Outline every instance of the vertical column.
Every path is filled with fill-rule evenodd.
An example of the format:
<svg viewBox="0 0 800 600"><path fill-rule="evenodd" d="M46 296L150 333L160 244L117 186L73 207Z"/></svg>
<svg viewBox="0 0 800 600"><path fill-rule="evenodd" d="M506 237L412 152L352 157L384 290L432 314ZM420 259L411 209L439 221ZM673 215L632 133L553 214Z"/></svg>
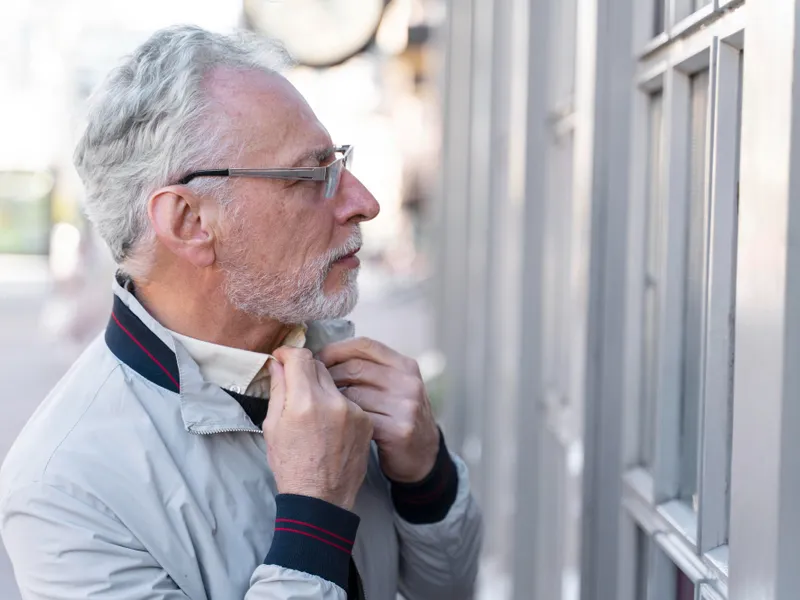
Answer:
<svg viewBox="0 0 800 600"><path fill-rule="evenodd" d="M486 308L489 294L488 259L493 214L490 196L490 179L492 162L491 133L493 45L492 41L495 0L473 0L472 39L472 73L470 126L472 130L469 169L465 174L469 181L469 244L467 248L467 328L464 332L466 368L468 422L464 449L465 457L475 476L475 487L480 501L489 514L493 514L487 503L490 493L486 483L486 475L493 467L491 459L492 440L487 437L491 415L491 400L484 397L484 384L487 375L486 362L487 353L486 334L489 324Z"/></svg>
<svg viewBox="0 0 800 600"><path fill-rule="evenodd" d="M491 210L495 213L492 222L489 262L491 292L487 306L487 319L490 325L486 333L489 350L485 394L487 411L492 413L489 437L494 445L491 454L492 467L487 483L493 495L491 510L496 512L499 523L492 533L487 531L487 549L504 575L511 569L515 552L514 543L519 521L518 511L527 506L528 500L516 493L516 466L518 460L531 460L528 456L519 457L517 453L517 429L521 362L520 356L522 305L521 297L522 261L522 241L525 235L523 219L525 196L527 97L529 54L529 0L500 0L495 16L495 57L493 63Z"/></svg>
<svg viewBox="0 0 800 600"><path fill-rule="evenodd" d="M517 526L515 532L513 559L513 600L531 600L539 577L559 577L560 574L538 572L536 566L540 561L536 553L538 500L541 493L538 487L537 465L538 461L540 405L542 401L542 274L544 205L547 179L544 167L548 145L548 30L550 5L553 0L543 0L528 3L528 74L526 94L527 106L525 111L526 135L524 170L524 204L522 220L524 234L521 263L521 305L520 326L521 336L518 372L518 402L516 414L517 437L516 462L516 505Z"/></svg>
<svg viewBox="0 0 800 600"><path fill-rule="evenodd" d="M470 122L471 108L472 48L472 1L450 0L448 6L449 31L447 96L443 167L444 186L442 199L444 206L442 226L446 232L444 239L445 246L438 276L442 278L443 290L440 316L444 321L442 332L442 346L448 362L445 377L444 420L449 443L454 450L461 451L467 429L466 338L468 327L466 311L467 303L467 259L469 216L469 179L471 132Z"/></svg>
<svg viewBox="0 0 800 600"><path fill-rule="evenodd" d="M587 344L586 350L583 506L581 574L581 599L586 600L615 600L620 597L618 586L620 535L623 416L625 389L626 289L625 285L628 245L629 178L631 112L633 108L632 82L634 77L633 40L634 0L596 0L596 40L594 46L581 48L579 60L586 54L594 53L593 93L594 101L589 116L593 121L592 158L592 221Z"/></svg>
<svg viewBox="0 0 800 600"><path fill-rule="evenodd" d="M478 391L483 412L482 425L483 450L482 461L486 470L484 481L486 492L484 511L492 514L495 521L485 534L485 551L501 569L506 567L510 556L508 545L511 522L513 447L513 411L515 405L513 391L506 383L509 351L516 357L515 335L508 335L508 329L517 327L518 297L506 297L510 279L518 279L520 274L508 271L515 261L505 251L508 238L515 238L515 228L510 222L509 176L510 94L513 54L512 0L492 0L492 56L488 86L491 96L490 124L485 157L488 174L486 197L486 248L485 301L482 318L484 322L482 380Z"/></svg>
<svg viewBox="0 0 800 600"><path fill-rule="evenodd" d="M731 600L789 600L797 597L800 589L800 509L800 317L800 255L797 248L800 225L800 111L797 101L800 70L798 35L798 8L795 0L760 0L747 3L748 15L743 84L741 166L736 301L736 311L729 592Z"/></svg>

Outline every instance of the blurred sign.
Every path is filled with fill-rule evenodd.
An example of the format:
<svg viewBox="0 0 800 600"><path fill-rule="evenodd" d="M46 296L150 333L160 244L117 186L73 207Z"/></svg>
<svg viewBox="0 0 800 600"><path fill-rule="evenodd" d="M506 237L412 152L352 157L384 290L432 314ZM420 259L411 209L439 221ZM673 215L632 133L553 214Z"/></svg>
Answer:
<svg viewBox="0 0 800 600"><path fill-rule="evenodd" d="M49 241L51 222L51 195L53 187L53 178L47 172L0 171L0 254L47 254L49 249Z"/></svg>

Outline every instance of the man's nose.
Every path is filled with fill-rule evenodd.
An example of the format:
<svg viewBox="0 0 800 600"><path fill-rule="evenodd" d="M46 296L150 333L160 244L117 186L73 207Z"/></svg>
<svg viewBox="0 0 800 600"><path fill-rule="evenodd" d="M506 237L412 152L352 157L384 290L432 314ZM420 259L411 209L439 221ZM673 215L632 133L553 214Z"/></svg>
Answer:
<svg viewBox="0 0 800 600"><path fill-rule="evenodd" d="M348 171L344 171L335 197L337 217L343 223L353 222L357 223L372 220L379 214L380 210L379 204L373 195L355 175Z"/></svg>

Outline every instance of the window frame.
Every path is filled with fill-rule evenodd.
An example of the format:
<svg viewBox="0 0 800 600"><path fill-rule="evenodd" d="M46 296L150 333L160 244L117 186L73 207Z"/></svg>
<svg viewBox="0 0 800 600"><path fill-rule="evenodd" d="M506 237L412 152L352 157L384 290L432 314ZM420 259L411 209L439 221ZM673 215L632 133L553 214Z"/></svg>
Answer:
<svg viewBox="0 0 800 600"><path fill-rule="evenodd" d="M652 1L634 3L634 23L633 50L636 57L646 61L650 56L670 47L669 53L674 52L673 46L676 41L686 39L707 39L710 25L721 37L725 37L725 33L719 30L727 28L733 31L743 31L745 19L744 11L739 10L746 0L716 0L681 18L675 18L679 12L674 3L681 2L691 2L691 0L667 0L664 15L665 22L664 31L654 35L652 29L654 18L654 5Z"/></svg>
<svg viewBox="0 0 800 600"><path fill-rule="evenodd" d="M693 4L692 0L672 0L675 4L671 13L673 20L672 24L668 28L671 37L674 38L689 32L711 18L718 9L715 0L705 5L698 9L681 10L684 5L689 5ZM685 15L681 17L677 15Z"/></svg>
<svg viewBox="0 0 800 600"><path fill-rule="evenodd" d="M639 59L636 69L631 134L631 158L628 239L625 371L623 505L627 520L652 535L650 539L697 585L697 598L726 598L728 575L728 517L731 454L732 366L733 331L730 323L735 304L735 284L739 140L741 133L740 106L744 13L741 5L721 10L718 1L691 15L707 25L702 29L683 28L648 40L634 50ZM709 68L705 208L707 212L701 378L698 453L698 512L676 499L679 479L679 429L680 371L674 370L679 364L682 338L668 328L677 319L682 322L683 299L682 290L688 181L689 77L704 68ZM649 99L659 88L664 93L662 155L664 160L662 192L667 209L668 230L664 253L668 283L661 302L662 340L657 354L661 367L657 396L656 464L651 474L639 465L641 342L644 308L644 236L640 235L645 223L648 164L647 140ZM635 536L623 534L621 556L633 556L637 550L629 545ZM650 561L648 579L666 577L657 561ZM622 589L634 590L636 572L627 566L619 572L634 577ZM649 15L641 7L635 23L643 28ZM721 421L729 425L724 430L718 426Z"/></svg>

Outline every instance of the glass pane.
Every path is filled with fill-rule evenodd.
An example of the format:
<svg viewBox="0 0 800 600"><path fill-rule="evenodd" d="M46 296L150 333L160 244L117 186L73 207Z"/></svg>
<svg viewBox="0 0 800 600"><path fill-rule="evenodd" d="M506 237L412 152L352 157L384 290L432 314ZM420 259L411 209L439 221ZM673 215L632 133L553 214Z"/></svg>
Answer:
<svg viewBox="0 0 800 600"><path fill-rule="evenodd" d="M640 454L641 464L646 467L652 466L654 456L655 410L656 403L659 300L661 277L663 214L660 189L663 168L661 158L663 97L660 91L650 96L648 135L648 161L646 211L645 266L641 385L640 436Z"/></svg>
<svg viewBox="0 0 800 600"><path fill-rule="evenodd" d="M577 0L560 0L553 4L550 14L551 39L550 37L551 64L555 67L550 70L550 88L549 100L551 108L564 109L566 103L570 102L573 95L575 82L577 23Z"/></svg>
<svg viewBox="0 0 800 600"><path fill-rule="evenodd" d="M706 6L711 4L713 0L676 0L674 5L675 17L676 23L690 16L697 11Z"/></svg>
<svg viewBox="0 0 800 600"><path fill-rule="evenodd" d="M701 352L704 332L702 317L704 294L706 244L706 168L709 83L708 71L703 71L692 77L691 86L689 169L685 280L684 285L684 318L681 420L681 463L680 498L687 501L696 509L697 502L698 444L698 433L701 390Z"/></svg>
<svg viewBox="0 0 800 600"><path fill-rule="evenodd" d="M695 587L692 582L680 569L676 568L676 600L694 600L695 596Z"/></svg>
<svg viewBox="0 0 800 600"><path fill-rule="evenodd" d="M654 12L653 31L653 35L657 36L665 31L665 0L654 0Z"/></svg>
<svg viewBox="0 0 800 600"><path fill-rule="evenodd" d="M635 598L638 600L646 600L648 584L649 572L650 542L647 535L641 528L637 527L636 532L636 594Z"/></svg>

